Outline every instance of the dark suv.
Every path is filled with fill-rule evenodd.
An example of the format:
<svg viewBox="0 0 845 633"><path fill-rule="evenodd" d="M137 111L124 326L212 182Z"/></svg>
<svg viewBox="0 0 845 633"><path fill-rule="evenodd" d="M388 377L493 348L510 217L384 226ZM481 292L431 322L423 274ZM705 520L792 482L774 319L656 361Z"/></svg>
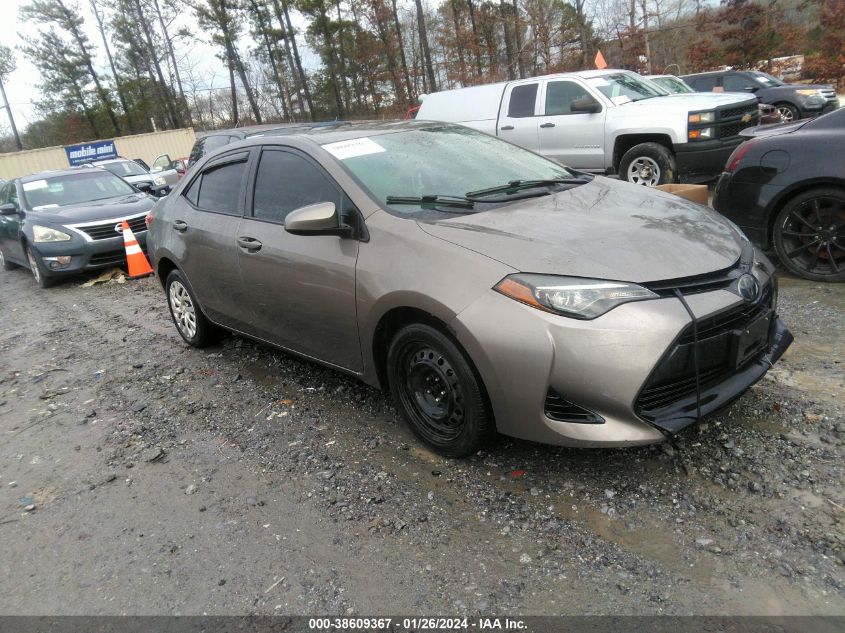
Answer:
<svg viewBox="0 0 845 633"><path fill-rule="evenodd" d="M728 70L694 74L681 76L683 80L698 92L751 92L757 97L758 102L772 104L778 109L784 121L789 122L797 119L814 117L835 110L839 105L835 90L831 85L816 85L788 84L764 72L750 70L746 71Z"/></svg>

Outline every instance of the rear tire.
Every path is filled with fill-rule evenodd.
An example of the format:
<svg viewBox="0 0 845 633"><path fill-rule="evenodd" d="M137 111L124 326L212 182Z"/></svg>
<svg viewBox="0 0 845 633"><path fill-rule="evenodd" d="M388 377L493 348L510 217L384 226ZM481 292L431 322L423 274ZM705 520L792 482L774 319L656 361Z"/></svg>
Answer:
<svg viewBox="0 0 845 633"><path fill-rule="evenodd" d="M450 338L431 326L417 323L405 326L396 333L388 349L387 363L390 391L399 413L417 437L439 454L449 457L465 457L477 451L494 433L494 421L483 385L463 352Z"/></svg>
<svg viewBox="0 0 845 633"><path fill-rule="evenodd" d="M789 200L776 217L773 229L773 245L783 265L797 276L814 281L845 282L845 188L824 187L806 191Z"/></svg>
<svg viewBox="0 0 845 633"><path fill-rule="evenodd" d="M40 287L45 289L51 287L56 283L56 279L52 277L48 277L47 269L44 266L40 259L29 245L26 245L25 250L30 269L36 282Z"/></svg>
<svg viewBox="0 0 845 633"><path fill-rule="evenodd" d="M657 142L648 142L634 146L623 155L619 165L619 171L620 177L631 183L650 187L675 182L676 174L675 157L669 149Z"/></svg>
<svg viewBox="0 0 845 633"><path fill-rule="evenodd" d="M10 271L18 268L18 265L13 263L6 259L5 255L0 248L0 267L5 271Z"/></svg>
<svg viewBox="0 0 845 633"><path fill-rule="evenodd" d="M166 278L165 289L169 311L178 332L185 342L194 347L201 348L213 342L216 332L216 328L203 314L195 297L184 275L177 269L173 269Z"/></svg>

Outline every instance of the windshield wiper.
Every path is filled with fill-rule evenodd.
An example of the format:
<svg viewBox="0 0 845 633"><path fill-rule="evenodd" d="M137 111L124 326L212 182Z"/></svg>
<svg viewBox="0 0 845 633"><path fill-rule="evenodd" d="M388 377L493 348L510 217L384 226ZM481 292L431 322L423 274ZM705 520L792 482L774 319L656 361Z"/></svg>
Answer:
<svg viewBox="0 0 845 633"><path fill-rule="evenodd" d="M466 197L446 195L429 194L420 196L397 196L389 195L386 199L386 204L419 205L425 208L435 208L438 206L446 206L470 209L474 208L474 202Z"/></svg>
<svg viewBox="0 0 845 633"><path fill-rule="evenodd" d="M540 187L549 187L557 185L580 185L590 181L588 179L574 178L555 178L553 179L517 180L510 181L505 184L469 192L465 194L467 199L483 197L500 193L505 193L516 192L525 189Z"/></svg>

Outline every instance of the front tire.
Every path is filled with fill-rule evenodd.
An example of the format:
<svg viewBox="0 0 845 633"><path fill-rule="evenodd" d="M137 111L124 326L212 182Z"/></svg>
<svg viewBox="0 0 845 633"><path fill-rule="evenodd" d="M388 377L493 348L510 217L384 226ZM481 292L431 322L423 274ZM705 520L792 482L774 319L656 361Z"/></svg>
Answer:
<svg viewBox="0 0 845 633"><path fill-rule="evenodd" d="M798 276L815 281L840 282L845 281L845 189L825 187L803 192L787 202L775 219L773 235L773 245L783 265Z"/></svg>
<svg viewBox="0 0 845 633"><path fill-rule="evenodd" d="M40 259L28 244L25 248L26 254L30 269L36 282L40 287L45 289L53 286L56 282L55 278L49 277L46 269Z"/></svg>
<svg viewBox="0 0 845 633"><path fill-rule="evenodd" d="M437 452L448 457L464 457L476 452L493 433L494 425L492 413L482 384L465 355L451 339L433 327L418 323L405 326L396 333L388 349L387 364L390 390L399 413L417 437Z"/></svg>
<svg viewBox="0 0 845 633"><path fill-rule="evenodd" d="M801 117L799 110L791 104L787 103L778 103L774 104L779 113L780 113L782 122L787 123L799 120Z"/></svg>
<svg viewBox="0 0 845 633"><path fill-rule="evenodd" d="M675 182L676 174L675 157L669 149L657 142L647 142L634 146L623 155L619 165L619 173L622 178L631 183L650 187Z"/></svg>
<svg viewBox="0 0 845 633"><path fill-rule="evenodd" d="M184 275L178 270L173 270L168 275L165 284L165 290L170 313L177 330L186 343L194 347L201 348L211 343L213 339L214 327L203 314L195 297Z"/></svg>

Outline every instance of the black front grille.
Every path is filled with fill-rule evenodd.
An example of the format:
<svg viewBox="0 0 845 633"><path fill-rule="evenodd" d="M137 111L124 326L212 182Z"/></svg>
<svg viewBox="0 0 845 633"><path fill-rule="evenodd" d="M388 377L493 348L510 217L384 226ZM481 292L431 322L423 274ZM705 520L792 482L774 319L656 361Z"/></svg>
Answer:
<svg viewBox="0 0 845 633"><path fill-rule="evenodd" d="M78 227L78 229L86 233L94 240L108 239L123 235L115 231L115 225L120 223L120 220L115 219L100 224ZM140 232L146 231L145 216L138 217L127 220L131 230L136 234Z"/></svg>
<svg viewBox="0 0 845 633"><path fill-rule="evenodd" d="M101 265L114 264L116 265L125 263L125 250L115 250L96 254L91 256L89 260L89 265Z"/></svg>
<svg viewBox="0 0 845 633"><path fill-rule="evenodd" d="M735 117L741 117L746 114L750 114L752 115L758 111L759 106L755 104L756 105L748 105L732 108L724 109L719 111L720 119L723 120Z"/></svg>
<svg viewBox="0 0 845 633"><path fill-rule="evenodd" d="M773 290L771 284L767 284L759 300L753 304L744 304L697 321L698 333L698 348L699 384L702 390L721 382L740 369L737 365L737 332L743 330L771 312ZM641 390L635 402L635 409L640 416L646 419L655 419L655 412L696 393L695 355L696 351L694 326L690 323L682 332L672 347L662 358ZM747 363L766 348L765 340L759 349L743 350L741 356Z"/></svg>
<svg viewBox="0 0 845 633"><path fill-rule="evenodd" d="M719 129L719 137L723 139L738 136L740 131L748 127L752 127L755 123L751 121L747 123L736 122L723 125Z"/></svg>
<svg viewBox="0 0 845 633"><path fill-rule="evenodd" d="M755 103L739 106L719 110L716 125L718 132L718 138L723 139L735 137L744 129L755 126L758 122L760 117L759 106Z"/></svg>
<svg viewBox="0 0 845 633"><path fill-rule="evenodd" d="M675 296L675 289L679 289L684 296L688 295L706 292L730 287L744 271L741 262L737 261L733 266L710 273L682 278L652 282L642 283L643 286L662 297Z"/></svg>
<svg viewBox="0 0 845 633"><path fill-rule="evenodd" d="M544 408L545 415L553 420L567 422L586 424L600 424L604 423L604 419L600 416L586 409L564 399L553 389L549 388L546 396Z"/></svg>

